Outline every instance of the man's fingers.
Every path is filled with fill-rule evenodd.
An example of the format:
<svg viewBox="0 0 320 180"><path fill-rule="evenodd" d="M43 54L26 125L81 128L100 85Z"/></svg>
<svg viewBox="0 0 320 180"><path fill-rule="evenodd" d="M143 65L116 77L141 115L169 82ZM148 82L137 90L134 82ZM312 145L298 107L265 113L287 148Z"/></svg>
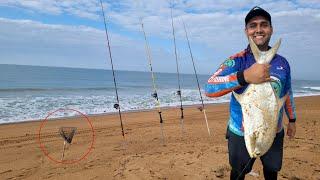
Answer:
<svg viewBox="0 0 320 180"><path fill-rule="evenodd" d="M289 139L294 139L294 135L290 134L292 135L289 135Z"/></svg>
<svg viewBox="0 0 320 180"><path fill-rule="evenodd" d="M291 130L288 130L287 133L287 137L288 135L289 139L292 139L292 134Z"/></svg>
<svg viewBox="0 0 320 180"><path fill-rule="evenodd" d="M287 130L287 134L289 138L290 139L294 139L295 133L293 130L289 129Z"/></svg>
<svg viewBox="0 0 320 180"><path fill-rule="evenodd" d="M265 75L266 81L270 81L270 68L269 70L270 66L268 63L266 66L265 64Z"/></svg>
<svg viewBox="0 0 320 180"><path fill-rule="evenodd" d="M270 75L269 77L266 77L265 80L266 82L271 81Z"/></svg>

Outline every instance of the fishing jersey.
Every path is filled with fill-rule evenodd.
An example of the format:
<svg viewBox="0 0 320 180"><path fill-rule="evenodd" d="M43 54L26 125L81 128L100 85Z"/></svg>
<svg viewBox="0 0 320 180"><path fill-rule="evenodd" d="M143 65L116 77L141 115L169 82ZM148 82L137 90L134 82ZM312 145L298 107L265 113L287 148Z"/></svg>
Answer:
<svg viewBox="0 0 320 180"><path fill-rule="evenodd" d="M243 93L249 85L246 83L244 84L240 82L245 80L239 76L241 72L243 76L243 71L249 67L256 62L249 46L246 49L228 58L208 80L205 86L205 90L206 96L211 97L219 97L234 91L239 94ZM271 85L276 95L281 98L288 94L288 96L285 101L284 108L281 108L278 119L278 123L277 132L279 132L283 129L283 125L282 121L283 117L283 109L285 109L286 114L290 122L295 122L296 118L295 107L291 85L291 79L290 68L289 64L285 58L277 54L273 58L269 64L271 65L270 70ZM228 125L229 129L234 133L240 136L244 136L243 118L241 106L232 93L231 97L229 111L230 115Z"/></svg>

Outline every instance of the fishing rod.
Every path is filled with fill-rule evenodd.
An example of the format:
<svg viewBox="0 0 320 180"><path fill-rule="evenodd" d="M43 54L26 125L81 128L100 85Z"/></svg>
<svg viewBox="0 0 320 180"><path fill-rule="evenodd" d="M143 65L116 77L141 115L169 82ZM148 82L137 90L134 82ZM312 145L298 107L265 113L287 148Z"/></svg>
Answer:
<svg viewBox="0 0 320 180"><path fill-rule="evenodd" d="M156 86L155 82L155 78L152 66L152 59L149 45L147 39L146 34L144 29L144 25L141 18L140 17L140 21L142 29L144 35L145 45L146 52L148 61L149 61L149 65L152 79L154 93L152 93L152 97L155 98L156 103L158 111L160 121L161 133L162 143L164 144L163 124L163 121L161 113L160 100L159 100Z"/></svg>
<svg viewBox="0 0 320 180"><path fill-rule="evenodd" d="M111 66L112 68L112 72L114 85L116 96L117 103L114 104L114 108L118 110L119 117L121 126L122 134L123 138L125 138L124 130L123 125L122 117L121 113L121 109L119 103L118 89L117 86L115 74L113 62L111 50L109 37L106 23L106 19L102 2L102 0L100 0L100 3L103 16L105 31L105 32L107 39L107 43L109 55Z"/></svg>
<svg viewBox="0 0 320 180"><path fill-rule="evenodd" d="M206 112L203 100L202 93L201 93L199 81L195 65L193 56L188 35L184 21L182 19L182 21L184 28L185 34L188 44L188 46L192 62L193 66L194 72L196 79L199 93L202 105L202 106L199 110L203 112L206 123L207 128L209 136L211 135L208 123Z"/></svg>
<svg viewBox="0 0 320 180"><path fill-rule="evenodd" d="M181 114L180 121L182 132L183 134L184 128L184 123L183 118L184 120L183 108L182 97L180 81L180 77L179 66L177 52L176 44L175 31L173 19L173 9L171 5L171 19L172 31L174 46L175 57L176 63L176 67L178 83L178 88L177 95L179 96L180 102L180 106Z"/></svg>

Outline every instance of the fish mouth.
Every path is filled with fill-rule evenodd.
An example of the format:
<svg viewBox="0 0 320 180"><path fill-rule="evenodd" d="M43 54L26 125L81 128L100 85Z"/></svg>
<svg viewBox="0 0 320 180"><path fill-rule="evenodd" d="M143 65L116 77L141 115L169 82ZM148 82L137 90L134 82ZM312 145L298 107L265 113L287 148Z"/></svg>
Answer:
<svg viewBox="0 0 320 180"><path fill-rule="evenodd" d="M255 150L253 154L254 159L255 158L260 156L261 154L262 153L258 150Z"/></svg>

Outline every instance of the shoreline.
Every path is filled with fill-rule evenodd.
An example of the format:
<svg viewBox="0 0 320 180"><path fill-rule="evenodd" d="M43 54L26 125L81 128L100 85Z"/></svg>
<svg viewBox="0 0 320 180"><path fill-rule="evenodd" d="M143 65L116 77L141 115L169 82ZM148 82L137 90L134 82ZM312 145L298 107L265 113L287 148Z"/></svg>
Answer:
<svg viewBox="0 0 320 180"><path fill-rule="evenodd" d="M0 126L5 125L16 124L25 123L40 122L44 120L45 118L43 119L39 119L23 120L15 122L8 122L0 123ZM122 114L131 113L144 112L148 112L157 110L157 108L153 108L149 109L143 109L131 110L121 111ZM70 119L70 120L81 117L80 115L76 116L72 116L58 117L50 118L47 120L53 121L66 120ZM95 117L112 115L116 115L119 113L117 112L104 112L106 113L90 114L84 114L88 117ZM222 102L218 103L204 103L204 105L210 105L208 106L218 105L229 104L229 102ZM180 106L164 106L160 108L163 110L164 110L180 108ZM304 96L298 96L294 97L295 100L300 98L309 97L316 97L320 96L320 95L306 95ZM184 108L190 108L194 107L201 106L201 104L193 104L191 105L183 105ZM48 114L51 113L50 111Z"/></svg>

